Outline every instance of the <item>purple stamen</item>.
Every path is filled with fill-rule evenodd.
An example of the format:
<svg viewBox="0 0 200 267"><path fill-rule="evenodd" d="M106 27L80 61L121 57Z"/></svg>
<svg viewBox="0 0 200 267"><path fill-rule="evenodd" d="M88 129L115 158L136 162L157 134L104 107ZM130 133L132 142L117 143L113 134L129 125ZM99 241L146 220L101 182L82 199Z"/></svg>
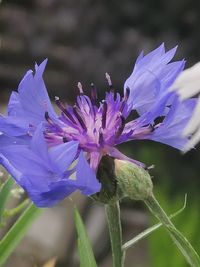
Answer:
<svg viewBox="0 0 200 267"><path fill-rule="evenodd" d="M107 105L106 101L103 102L102 115L102 128L105 129L106 125L106 121L107 109Z"/></svg>
<svg viewBox="0 0 200 267"><path fill-rule="evenodd" d="M63 113L67 116L67 118L75 124L76 124L76 122L72 115L70 113L66 108L64 111L63 109Z"/></svg>
<svg viewBox="0 0 200 267"><path fill-rule="evenodd" d="M100 128L99 135L99 144L102 145L104 141L103 134Z"/></svg>
<svg viewBox="0 0 200 267"><path fill-rule="evenodd" d="M76 105L75 107L74 105L73 110L74 114L76 117L82 128L86 131L87 131L87 128L81 116L81 113L79 113L79 110Z"/></svg>
<svg viewBox="0 0 200 267"><path fill-rule="evenodd" d="M65 107L64 106L61 102L59 98L60 97L55 96L55 102L59 109L64 112L65 111Z"/></svg>
<svg viewBox="0 0 200 267"><path fill-rule="evenodd" d="M121 103L120 111L123 112L124 109L130 94L130 90L127 86L126 91L124 97Z"/></svg>
<svg viewBox="0 0 200 267"><path fill-rule="evenodd" d="M97 90L93 83L91 83L91 96L92 104L97 105Z"/></svg>
<svg viewBox="0 0 200 267"><path fill-rule="evenodd" d="M59 99L59 97L55 97L55 102L58 107L64 114L65 115L67 116L67 120L68 119L75 124L76 124L76 122L73 117L64 106Z"/></svg>
<svg viewBox="0 0 200 267"><path fill-rule="evenodd" d="M115 138L119 138L121 135L124 129L125 125L125 119L121 114L120 118L121 120L121 124L117 130L115 134Z"/></svg>
<svg viewBox="0 0 200 267"><path fill-rule="evenodd" d="M45 113L45 117L46 121L50 124L53 124L53 122L50 117L48 111L46 111Z"/></svg>
<svg viewBox="0 0 200 267"><path fill-rule="evenodd" d="M127 101L130 95L130 88L128 87L127 86L126 91L124 96L124 100Z"/></svg>

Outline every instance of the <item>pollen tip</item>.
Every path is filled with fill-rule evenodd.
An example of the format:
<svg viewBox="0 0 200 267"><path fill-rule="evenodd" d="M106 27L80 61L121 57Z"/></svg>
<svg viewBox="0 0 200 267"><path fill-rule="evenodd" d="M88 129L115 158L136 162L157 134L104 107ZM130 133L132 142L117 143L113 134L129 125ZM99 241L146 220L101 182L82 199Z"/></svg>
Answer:
<svg viewBox="0 0 200 267"><path fill-rule="evenodd" d="M80 94L83 94L83 87L81 83L82 82L78 82L77 86L79 90Z"/></svg>
<svg viewBox="0 0 200 267"><path fill-rule="evenodd" d="M61 99L57 96L55 96L55 101L59 101Z"/></svg>
<svg viewBox="0 0 200 267"><path fill-rule="evenodd" d="M150 170L155 168L155 165L151 165L145 168L148 170Z"/></svg>
<svg viewBox="0 0 200 267"><path fill-rule="evenodd" d="M107 72L105 73L106 79L108 79L110 78L110 76Z"/></svg>
<svg viewBox="0 0 200 267"><path fill-rule="evenodd" d="M110 88L114 87L113 86L110 75L106 72L105 75L107 81Z"/></svg>

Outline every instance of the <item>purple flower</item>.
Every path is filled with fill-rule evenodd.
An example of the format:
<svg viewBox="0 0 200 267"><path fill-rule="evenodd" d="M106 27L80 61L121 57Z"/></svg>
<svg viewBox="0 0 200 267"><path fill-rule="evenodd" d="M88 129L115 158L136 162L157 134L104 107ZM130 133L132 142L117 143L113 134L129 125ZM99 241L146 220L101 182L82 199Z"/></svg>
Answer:
<svg viewBox="0 0 200 267"><path fill-rule="evenodd" d="M124 84L124 94L122 98L119 93L114 92L110 76L106 74L109 86L109 92L106 92L105 100L98 102L97 91L92 83L91 88L91 97L86 96L80 83L78 87L80 92L74 106L65 106L57 96L54 101L60 110L60 115L56 114L51 105L42 77L47 60L35 68L35 74L29 70L19 85L18 92L12 92L8 106L8 117L0 116L0 143L4 144L0 150L1 154L1 163L27 192L37 206L51 206L78 189L85 195L90 195L99 191L101 186L96 175L99 163L104 155L108 155L118 159L124 159L144 166L144 164L129 158L120 152L116 147L120 143L132 140L148 139L164 143L182 150L189 138L182 136L182 132L189 120L196 103L196 99L191 99L180 102L175 92L169 92L169 88L184 68L184 60L170 63L177 49L175 48L165 53L164 44L147 55L140 54L136 62L133 72ZM139 117L129 122L126 122L132 111L136 111Z"/></svg>

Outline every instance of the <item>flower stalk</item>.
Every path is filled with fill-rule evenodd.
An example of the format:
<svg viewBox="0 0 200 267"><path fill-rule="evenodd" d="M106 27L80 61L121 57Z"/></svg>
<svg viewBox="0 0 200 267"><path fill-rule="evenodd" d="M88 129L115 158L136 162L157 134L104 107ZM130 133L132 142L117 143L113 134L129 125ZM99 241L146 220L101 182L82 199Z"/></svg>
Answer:
<svg viewBox="0 0 200 267"><path fill-rule="evenodd" d="M144 201L145 203L151 212L163 225L169 233L172 239L183 255L190 266L195 267L200 267L200 259L198 255L192 246L189 242L176 228L160 205L159 203L153 194L152 194L145 200Z"/></svg>
<svg viewBox="0 0 200 267"><path fill-rule="evenodd" d="M109 203L105 205L105 210L106 212L108 225L111 243L112 254L113 262L113 267L122 267L124 266L123 261L122 240L122 233L120 216L120 212L119 201L117 201L114 199L109 202Z"/></svg>

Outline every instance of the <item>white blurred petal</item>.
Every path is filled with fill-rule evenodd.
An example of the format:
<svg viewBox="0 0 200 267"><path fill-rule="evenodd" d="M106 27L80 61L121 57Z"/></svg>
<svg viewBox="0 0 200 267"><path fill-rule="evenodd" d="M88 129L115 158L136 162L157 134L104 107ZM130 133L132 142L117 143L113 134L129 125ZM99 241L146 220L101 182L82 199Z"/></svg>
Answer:
<svg viewBox="0 0 200 267"><path fill-rule="evenodd" d="M186 145L183 150L183 153L185 153L191 149L195 147L194 146L200 141L200 128L199 128L189 141Z"/></svg>
<svg viewBox="0 0 200 267"><path fill-rule="evenodd" d="M178 90L178 94L180 95L181 100L184 100L196 95L200 92L200 78L198 81L196 80L189 82L191 83L186 83L186 84L182 86L180 90ZM200 76L200 73L199 74Z"/></svg>
<svg viewBox="0 0 200 267"><path fill-rule="evenodd" d="M191 97L200 92L200 62L199 62L193 66L192 67L185 70L180 74L170 88L171 91L177 90L178 93L182 99L185 99Z"/></svg>
<svg viewBox="0 0 200 267"><path fill-rule="evenodd" d="M199 93L200 93L200 62L199 62L193 66L192 67L185 70L180 74L172 85L169 90L172 91L176 91L179 95L181 100L184 100L188 98L193 97ZM188 124L184 130L183 134L185 137L191 135L192 135L190 140L188 142L184 148L184 153L193 148L200 140L200 97L199 97L194 111Z"/></svg>
<svg viewBox="0 0 200 267"><path fill-rule="evenodd" d="M187 136L193 133L199 128L200 128L200 99L199 97L194 111L189 122L184 130L183 135L186 136Z"/></svg>

